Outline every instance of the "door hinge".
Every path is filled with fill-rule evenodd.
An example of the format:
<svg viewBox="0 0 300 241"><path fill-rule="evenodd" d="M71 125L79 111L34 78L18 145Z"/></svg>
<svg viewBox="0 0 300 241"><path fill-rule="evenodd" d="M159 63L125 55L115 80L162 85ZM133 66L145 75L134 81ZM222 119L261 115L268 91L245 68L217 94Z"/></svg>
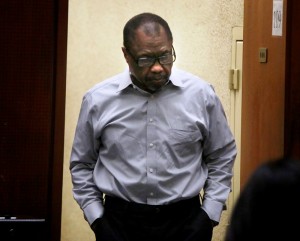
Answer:
<svg viewBox="0 0 300 241"><path fill-rule="evenodd" d="M238 90L239 88L239 71L240 73L239 69L230 69L229 74L229 89L232 90Z"/></svg>

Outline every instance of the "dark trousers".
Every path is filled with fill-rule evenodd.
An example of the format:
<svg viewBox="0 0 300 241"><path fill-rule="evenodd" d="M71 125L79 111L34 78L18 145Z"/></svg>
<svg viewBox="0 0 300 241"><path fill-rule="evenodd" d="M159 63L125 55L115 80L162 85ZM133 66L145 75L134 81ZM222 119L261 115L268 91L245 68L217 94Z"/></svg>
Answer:
<svg viewBox="0 0 300 241"><path fill-rule="evenodd" d="M149 205L132 203L116 198L110 197L106 197L104 206L105 208L104 214L99 225L95 231L97 241L211 241L213 229L212 224L206 212L201 208L199 198L197 197L168 205Z"/></svg>

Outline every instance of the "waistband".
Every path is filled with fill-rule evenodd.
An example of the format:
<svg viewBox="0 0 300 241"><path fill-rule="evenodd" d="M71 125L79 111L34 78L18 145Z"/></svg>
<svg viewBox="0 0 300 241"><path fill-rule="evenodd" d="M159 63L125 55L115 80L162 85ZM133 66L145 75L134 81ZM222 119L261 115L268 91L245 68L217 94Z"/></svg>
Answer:
<svg viewBox="0 0 300 241"><path fill-rule="evenodd" d="M199 196L196 196L192 198L182 200L177 202L164 205L153 205L130 202L117 197L114 197L106 195L105 198L104 203L104 207L107 208L111 210L115 210L128 211L136 213L168 213L184 211L196 208L198 208L201 206Z"/></svg>

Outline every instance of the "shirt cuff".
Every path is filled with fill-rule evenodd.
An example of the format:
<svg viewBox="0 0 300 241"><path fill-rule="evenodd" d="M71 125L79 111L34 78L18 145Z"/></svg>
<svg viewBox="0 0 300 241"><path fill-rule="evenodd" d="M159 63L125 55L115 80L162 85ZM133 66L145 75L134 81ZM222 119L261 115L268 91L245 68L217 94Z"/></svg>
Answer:
<svg viewBox="0 0 300 241"><path fill-rule="evenodd" d="M88 222L91 225L97 218L101 218L103 216L104 212L104 208L102 204L103 203L98 202L94 202L88 205L88 206L83 209L85 218Z"/></svg>
<svg viewBox="0 0 300 241"><path fill-rule="evenodd" d="M222 203L211 200L204 200L202 206L202 207L208 215L211 220L218 222L220 222L221 214L223 210L223 206L224 206Z"/></svg>

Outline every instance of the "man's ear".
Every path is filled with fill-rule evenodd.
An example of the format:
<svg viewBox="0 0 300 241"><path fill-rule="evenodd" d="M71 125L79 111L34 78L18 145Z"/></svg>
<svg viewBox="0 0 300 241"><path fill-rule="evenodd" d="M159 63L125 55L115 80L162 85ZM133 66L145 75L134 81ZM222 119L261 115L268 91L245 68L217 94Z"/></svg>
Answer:
<svg viewBox="0 0 300 241"><path fill-rule="evenodd" d="M122 51L125 59L128 64L128 57L129 57L125 47L122 47Z"/></svg>

